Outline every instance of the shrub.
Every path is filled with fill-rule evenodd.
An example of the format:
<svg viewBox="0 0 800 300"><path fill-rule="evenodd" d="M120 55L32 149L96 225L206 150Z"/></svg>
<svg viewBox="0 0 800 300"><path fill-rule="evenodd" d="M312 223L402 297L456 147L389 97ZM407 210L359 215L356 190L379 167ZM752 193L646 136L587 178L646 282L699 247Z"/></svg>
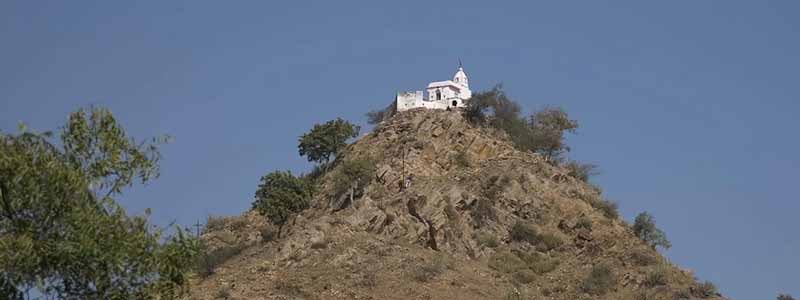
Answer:
<svg viewBox="0 0 800 300"><path fill-rule="evenodd" d="M636 218L633 228L634 234L653 248L660 246L666 249L671 248L671 243L668 241L664 232L656 227L654 218L648 212L641 212Z"/></svg>
<svg viewBox="0 0 800 300"><path fill-rule="evenodd" d="M616 283L612 269L608 264L598 264L593 267L589 275L582 281L581 287L583 291L591 294L600 295L607 293Z"/></svg>
<svg viewBox="0 0 800 300"><path fill-rule="evenodd" d="M248 223L248 222L246 218L239 216L235 216L237 217L231 217L229 223L231 225L229 225L232 231L238 231L247 227Z"/></svg>
<svg viewBox="0 0 800 300"><path fill-rule="evenodd" d="M708 281L703 281L705 282L699 283L697 284L693 290L693 295L697 297L704 298L709 298L716 295L718 293L717 288L712 282Z"/></svg>
<svg viewBox="0 0 800 300"><path fill-rule="evenodd" d="M468 153L465 151L459 151L454 157L455 164L458 166L463 168L467 168L471 166L470 158Z"/></svg>
<svg viewBox="0 0 800 300"><path fill-rule="evenodd" d="M589 202L596 209L600 210L607 218L615 219L619 218L618 207L617 203L612 201L600 199L596 199Z"/></svg>
<svg viewBox="0 0 800 300"><path fill-rule="evenodd" d="M522 242L526 242L530 244L534 244L538 242L539 238L538 233L533 225L524 222L518 221L512 227L510 234L511 239L515 241Z"/></svg>
<svg viewBox="0 0 800 300"><path fill-rule="evenodd" d="M547 233L538 235L538 244L541 249L547 251L558 248L563 244L563 240L558 236L553 234Z"/></svg>
<svg viewBox="0 0 800 300"><path fill-rule="evenodd" d="M679 290L675 292L673 298L678 299L690 299L691 297L691 295L689 291L687 290Z"/></svg>
<svg viewBox="0 0 800 300"><path fill-rule="evenodd" d="M229 246L224 246L211 251L207 250L206 246L202 249L198 259L196 268L199 275L204 278L214 274L216 268L223 263L232 257L241 253L245 247L245 246L241 244Z"/></svg>
<svg viewBox="0 0 800 300"><path fill-rule="evenodd" d="M215 299L229 299L231 296L231 290L229 286L225 285L226 286L223 286L217 291Z"/></svg>
<svg viewBox="0 0 800 300"><path fill-rule="evenodd" d="M224 229L227 222L225 217L220 217L208 216L207 219L205 226L203 230L204 233L210 232L217 231Z"/></svg>
<svg viewBox="0 0 800 300"><path fill-rule="evenodd" d="M537 275L535 272L529 269L521 269L523 270L516 271L512 276L516 281L523 284L527 284L532 282L536 279Z"/></svg>
<svg viewBox="0 0 800 300"><path fill-rule="evenodd" d="M493 269L503 273L510 274L522 269L526 268L525 263L516 255L509 252L498 252L488 259L488 266Z"/></svg>
<svg viewBox="0 0 800 300"><path fill-rule="evenodd" d="M663 286L667 284L667 271L664 267L660 266L652 270L647 274L643 283L645 286L650 287Z"/></svg>
<svg viewBox="0 0 800 300"><path fill-rule="evenodd" d="M275 240L276 236L277 236L277 232L274 228L270 226L266 226L259 231L261 237L261 241L265 243L271 242L271 241Z"/></svg>
<svg viewBox="0 0 800 300"><path fill-rule="evenodd" d="M777 296L777 300L796 300L791 295L787 294L780 294Z"/></svg>
<svg viewBox="0 0 800 300"><path fill-rule="evenodd" d="M376 171L376 164L374 160L370 158L357 158L344 161L333 176L333 187L334 193L338 196L348 193L350 202L345 204L349 206L356 197L356 193L360 193L371 181Z"/></svg>
<svg viewBox="0 0 800 300"><path fill-rule="evenodd" d="M392 104L381 110L374 110L366 113L367 121L368 124L375 125L381 123L381 122L390 118L396 113L396 103L392 101Z"/></svg>
<svg viewBox="0 0 800 300"><path fill-rule="evenodd" d="M475 233L475 238L476 240L478 245L490 248L494 248L498 246L499 242L497 238L493 233L489 232L486 232L480 231Z"/></svg>
<svg viewBox="0 0 800 300"><path fill-rule="evenodd" d="M493 205L493 201L486 198L478 198L475 203L472 207L471 211L471 215L474 222L477 227L482 227L486 225L489 221L496 221L497 217L495 209Z"/></svg>
<svg viewBox="0 0 800 300"><path fill-rule="evenodd" d="M579 229L581 228L586 229L591 231L592 229L592 224L591 219L585 216L581 216L576 223L575 228Z"/></svg>
<svg viewBox="0 0 800 300"><path fill-rule="evenodd" d="M266 175L261 178L261 183L256 193L256 199L253 203L253 208L261 214L269 218L272 223L279 226L278 231L278 237L280 237L280 232L282 227L288 220L291 215L299 212L309 207L309 203L312 193L312 187L305 181L292 175L290 171L283 172L279 171L275 171Z"/></svg>
<svg viewBox="0 0 800 300"><path fill-rule="evenodd" d="M564 167L568 170L567 175L577 179L584 182L589 182L589 178L600 173L597 170L597 166L592 164L585 164L572 160L571 160L564 164Z"/></svg>
<svg viewBox="0 0 800 300"><path fill-rule="evenodd" d="M634 249L630 251L629 256L632 261L638 265L643 266L654 264L658 261L657 257L647 250L643 249Z"/></svg>
<svg viewBox="0 0 800 300"><path fill-rule="evenodd" d="M522 252L516 252L515 254L523 261L527 267L533 271L538 274L544 274L554 270L558 266L560 262L556 259L546 257L542 254L534 252L530 253Z"/></svg>
<svg viewBox="0 0 800 300"><path fill-rule="evenodd" d="M428 282L445 272L447 268L445 261L441 258L436 257L429 262L423 263L415 267L412 272L412 277L416 280L420 282Z"/></svg>

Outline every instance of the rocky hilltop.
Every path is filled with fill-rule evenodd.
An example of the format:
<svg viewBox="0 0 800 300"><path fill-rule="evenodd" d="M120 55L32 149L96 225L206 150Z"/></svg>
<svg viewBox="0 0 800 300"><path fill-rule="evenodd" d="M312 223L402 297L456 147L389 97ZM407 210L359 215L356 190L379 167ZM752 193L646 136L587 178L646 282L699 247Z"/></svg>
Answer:
<svg viewBox="0 0 800 300"><path fill-rule="evenodd" d="M599 188L573 177L568 170L554 166L537 154L517 151L502 133L491 129L472 127L458 112L438 110L412 110L396 114L346 148L340 159L371 158L376 164L375 178L351 203L346 195L337 195L332 189L337 164L319 179L320 185L310 207L283 227L280 239L266 233L272 225L255 212L216 220L201 237L211 248L222 249L239 245L235 255L217 267L211 275L193 279L190 299L626 299L721 299L720 295L698 282L691 272L675 266L636 236L629 225L617 216L615 206L603 199Z"/></svg>

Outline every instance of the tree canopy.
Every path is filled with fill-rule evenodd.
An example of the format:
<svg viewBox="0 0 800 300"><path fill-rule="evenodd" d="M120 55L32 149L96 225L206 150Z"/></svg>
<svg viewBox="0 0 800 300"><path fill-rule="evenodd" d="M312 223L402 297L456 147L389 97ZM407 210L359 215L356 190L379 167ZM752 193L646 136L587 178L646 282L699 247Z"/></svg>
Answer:
<svg viewBox="0 0 800 300"><path fill-rule="evenodd" d="M197 239L186 234L178 227L173 235L166 236L163 231L148 223L147 216L129 216L114 199L137 181L144 183L158 176L159 144L165 140L158 137L147 143L138 143L127 136L110 111L100 108L72 112L66 126L62 128L59 141L54 141L53 134L29 132L22 126L19 135L0 134L0 292L3 299L21 299L32 289L47 297L63 299L173 299L185 292L186 274L198 249Z"/></svg>
<svg viewBox="0 0 800 300"><path fill-rule="evenodd" d="M253 204L254 209L263 215L269 218L272 223L282 227L287 221L291 215L308 208L310 199L312 195L312 186L302 179L292 175L290 171L275 171L266 175L261 178L261 183L256 193L256 199Z"/></svg>
<svg viewBox="0 0 800 300"><path fill-rule="evenodd" d="M326 164L340 152L346 145L348 139L356 137L360 131L360 127L338 117L337 119L329 121L323 124L315 124L310 132L302 135L299 139L298 151L301 156L306 156L308 160L324 164Z"/></svg>
<svg viewBox="0 0 800 300"><path fill-rule="evenodd" d="M577 121L571 120L563 109L548 107L538 111L527 117L522 117L520 105L509 98L500 85L498 85L487 91L475 93L469 101L464 111L464 116L470 123L481 126L490 126L504 131L519 150L539 153L556 161L560 160L563 153L571 150L564 142L564 133L569 132L574 133L578 126Z"/></svg>
<svg viewBox="0 0 800 300"><path fill-rule="evenodd" d="M671 247L671 243L667 240L666 235L663 231L657 228L653 216L646 212L642 212L636 217L633 229L635 234L649 245L654 248L658 246L668 249Z"/></svg>

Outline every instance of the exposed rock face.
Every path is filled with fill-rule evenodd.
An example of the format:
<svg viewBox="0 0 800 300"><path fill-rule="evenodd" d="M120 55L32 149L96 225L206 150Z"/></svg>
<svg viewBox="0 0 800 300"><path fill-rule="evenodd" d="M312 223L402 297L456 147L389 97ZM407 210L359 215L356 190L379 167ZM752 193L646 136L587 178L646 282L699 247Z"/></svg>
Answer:
<svg viewBox="0 0 800 300"><path fill-rule="evenodd" d="M692 274L675 267L635 237L624 221L608 217L594 207L603 200L597 188L565 175L565 170L552 166L537 154L518 152L499 132L470 126L457 111L411 110L394 116L348 147L341 159L372 157L377 163L377 177L352 204L342 209L332 190L333 170L320 179L321 185L312 207L285 226L282 239L260 243L258 231L270 225L252 211L244 216L250 225L239 228L234 240L223 243L244 243L250 245L243 253L222 265L214 275L194 282L193 299L211 299L222 288L238 299L588 299L688 299L695 296L697 287ZM586 278L594 265L611 266L611 285L600 293L586 287ZM524 224L537 232L527 241L515 240L511 232L517 223ZM219 240L220 232L210 232L203 238Z"/></svg>

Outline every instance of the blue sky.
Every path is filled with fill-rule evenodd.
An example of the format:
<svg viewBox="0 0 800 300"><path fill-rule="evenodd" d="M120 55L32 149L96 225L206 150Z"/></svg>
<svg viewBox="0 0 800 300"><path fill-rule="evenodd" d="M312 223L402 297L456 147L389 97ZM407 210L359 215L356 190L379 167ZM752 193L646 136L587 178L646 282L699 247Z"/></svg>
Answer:
<svg viewBox="0 0 800 300"><path fill-rule="evenodd" d="M573 158L600 165L602 173L594 180L604 187L606 195L620 203L623 216L629 220L644 209L652 213L675 246L664 253L676 263L713 282L734 299L773 299L779 291L800 296L800 236L796 220L800 205L796 188L800 163L798 70L800 66L800 3L791 1L640 1L467 2L394 1L390 2L295 1L279 4L266 1L116 1L4 1L0 3L0 131L15 131L18 121L25 121L32 129L47 130L63 125L69 112L86 105L107 105L135 138L169 133L176 140L163 148L162 176L158 181L132 189L122 201L134 213L152 206L154 222L190 224L209 215L235 215L249 208L260 176L274 169L307 170L310 166L296 153L296 138L314 124L340 116L364 124L363 112L388 105L396 91L420 89L430 81L450 79L460 57L475 91L503 83L509 95L530 110L547 105L562 106L582 124L578 134L569 138Z"/></svg>

